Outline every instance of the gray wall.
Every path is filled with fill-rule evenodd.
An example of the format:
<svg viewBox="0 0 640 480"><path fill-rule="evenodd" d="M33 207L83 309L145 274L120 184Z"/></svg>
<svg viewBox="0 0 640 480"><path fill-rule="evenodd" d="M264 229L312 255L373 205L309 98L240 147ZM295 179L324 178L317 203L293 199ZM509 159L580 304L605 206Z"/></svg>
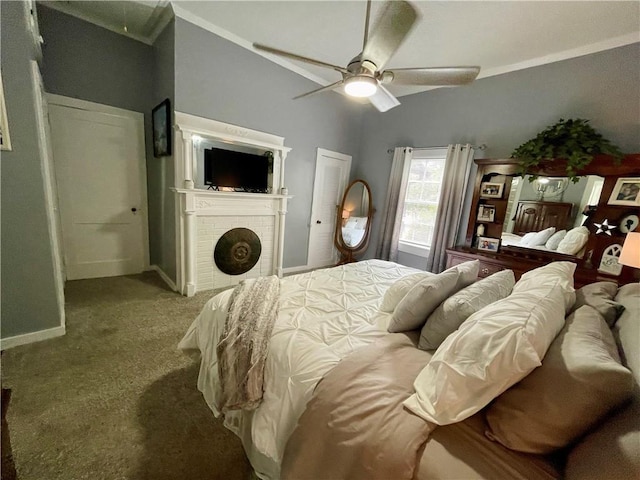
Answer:
<svg viewBox="0 0 640 480"><path fill-rule="evenodd" d="M153 48L147 45L111 31L38 4L38 11L40 32L45 41L43 49L43 75L46 88L48 92L144 113L148 116L153 84Z"/></svg>
<svg viewBox="0 0 640 480"><path fill-rule="evenodd" d="M145 140L147 164L147 181L150 263L159 266L175 281L175 220L173 196L167 189L173 185L173 158L169 157L157 159L153 157L151 134L151 109L167 97L173 101L174 79L173 21L158 38L153 47L39 4L38 9L41 35L45 38L43 69L44 82L48 92L143 113L145 125Z"/></svg>
<svg viewBox="0 0 640 480"><path fill-rule="evenodd" d="M151 263L159 266L174 282L176 278L175 223L175 201L174 194L168 190L175 185L173 156L154 158L152 145L149 143L147 169L149 206L150 248ZM152 106L156 106L166 98L170 98L173 113L175 86L175 57L174 44L175 28L173 20L165 29L157 39L153 47L154 58Z"/></svg>
<svg viewBox="0 0 640 480"><path fill-rule="evenodd" d="M53 328L60 325L59 306L54 283L53 257L47 223L44 188L38 142L30 61L33 57L21 2L0 2L1 44L1 64L12 151L1 151L1 284L2 314L0 336L4 338L26 333Z"/></svg>
<svg viewBox="0 0 640 480"><path fill-rule="evenodd" d="M325 94L293 101L292 96L317 88L318 85L220 37L178 18L176 22L176 103L175 110L285 137L285 145L292 148L286 160L285 183L294 198L289 203L289 212L286 219L284 267L306 265L312 192L315 172L316 148L323 148L357 157L360 139L361 108L336 94Z"/></svg>
<svg viewBox="0 0 640 480"><path fill-rule="evenodd" d="M371 185L374 204L380 213L383 206L391 163L391 156L386 149L405 145L418 147L443 146L452 143L488 144L487 150L479 153L486 158L508 157L513 149L559 119L580 117L590 119L593 127L627 153L640 151L640 43L573 59L479 80L469 86L450 89L439 89L400 98L402 105L384 114L368 110L363 121L363 138L355 167L355 175L364 178ZM376 215L374 230L367 257L374 256L380 225L380 215Z"/></svg>

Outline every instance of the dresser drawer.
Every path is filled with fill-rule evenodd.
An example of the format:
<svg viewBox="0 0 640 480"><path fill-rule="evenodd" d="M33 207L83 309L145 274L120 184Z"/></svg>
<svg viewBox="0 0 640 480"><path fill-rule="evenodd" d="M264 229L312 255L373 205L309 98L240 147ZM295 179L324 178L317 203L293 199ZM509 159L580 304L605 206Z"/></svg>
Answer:
<svg viewBox="0 0 640 480"><path fill-rule="evenodd" d="M489 263L480 259L480 266L478 274L478 278L484 278L489 276L500 271L504 270L505 268L504 266L495 264Z"/></svg>

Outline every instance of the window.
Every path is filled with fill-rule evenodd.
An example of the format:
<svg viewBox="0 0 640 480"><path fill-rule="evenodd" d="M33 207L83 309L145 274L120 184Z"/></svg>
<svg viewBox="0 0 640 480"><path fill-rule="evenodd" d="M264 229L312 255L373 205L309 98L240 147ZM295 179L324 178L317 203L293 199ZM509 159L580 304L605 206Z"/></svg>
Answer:
<svg viewBox="0 0 640 480"><path fill-rule="evenodd" d="M441 191L447 152L447 149L415 149L413 153L408 173L406 193L399 238L399 250L403 252L422 256L426 256L432 241L437 212Z"/></svg>

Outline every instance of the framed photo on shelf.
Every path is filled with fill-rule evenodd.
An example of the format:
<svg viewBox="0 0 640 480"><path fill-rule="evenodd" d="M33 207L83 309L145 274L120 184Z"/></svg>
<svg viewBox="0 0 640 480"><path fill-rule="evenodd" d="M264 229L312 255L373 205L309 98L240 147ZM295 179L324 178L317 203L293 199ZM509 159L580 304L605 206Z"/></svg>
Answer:
<svg viewBox="0 0 640 480"><path fill-rule="evenodd" d="M482 182L481 185L480 196L483 198L502 198L504 187L505 183L489 182Z"/></svg>
<svg viewBox="0 0 640 480"><path fill-rule="evenodd" d="M496 238L484 237L478 237L478 242L477 249L479 250L497 253L499 249L500 240Z"/></svg>
<svg viewBox="0 0 640 480"><path fill-rule="evenodd" d="M494 222L495 218L495 206L491 205L480 205L478 210L477 221L482 222Z"/></svg>
<svg viewBox="0 0 640 480"><path fill-rule="evenodd" d="M619 178L616 183L607 204L609 205L640 206L640 177L628 177L626 178Z"/></svg>
<svg viewBox="0 0 640 480"><path fill-rule="evenodd" d="M167 98L152 110L153 152L154 150L154 157L171 156L171 137L172 133L171 128L171 117L170 100Z"/></svg>

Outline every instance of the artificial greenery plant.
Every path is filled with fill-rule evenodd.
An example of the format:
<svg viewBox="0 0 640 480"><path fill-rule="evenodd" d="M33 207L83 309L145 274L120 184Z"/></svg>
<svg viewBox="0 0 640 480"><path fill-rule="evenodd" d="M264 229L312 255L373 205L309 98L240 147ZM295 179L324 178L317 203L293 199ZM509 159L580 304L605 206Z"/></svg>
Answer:
<svg viewBox="0 0 640 480"><path fill-rule="evenodd" d="M596 154L607 154L612 156L618 165L623 156L619 148L612 144L588 124L589 120L579 119L561 119L555 124L546 128L534 138L521 145L512 152L512 157L520 159L520 173L524 175L535 171L544 160L562 159L566 161L566 174L574 183L578 182L577 172L589 164Z"/></svg>

